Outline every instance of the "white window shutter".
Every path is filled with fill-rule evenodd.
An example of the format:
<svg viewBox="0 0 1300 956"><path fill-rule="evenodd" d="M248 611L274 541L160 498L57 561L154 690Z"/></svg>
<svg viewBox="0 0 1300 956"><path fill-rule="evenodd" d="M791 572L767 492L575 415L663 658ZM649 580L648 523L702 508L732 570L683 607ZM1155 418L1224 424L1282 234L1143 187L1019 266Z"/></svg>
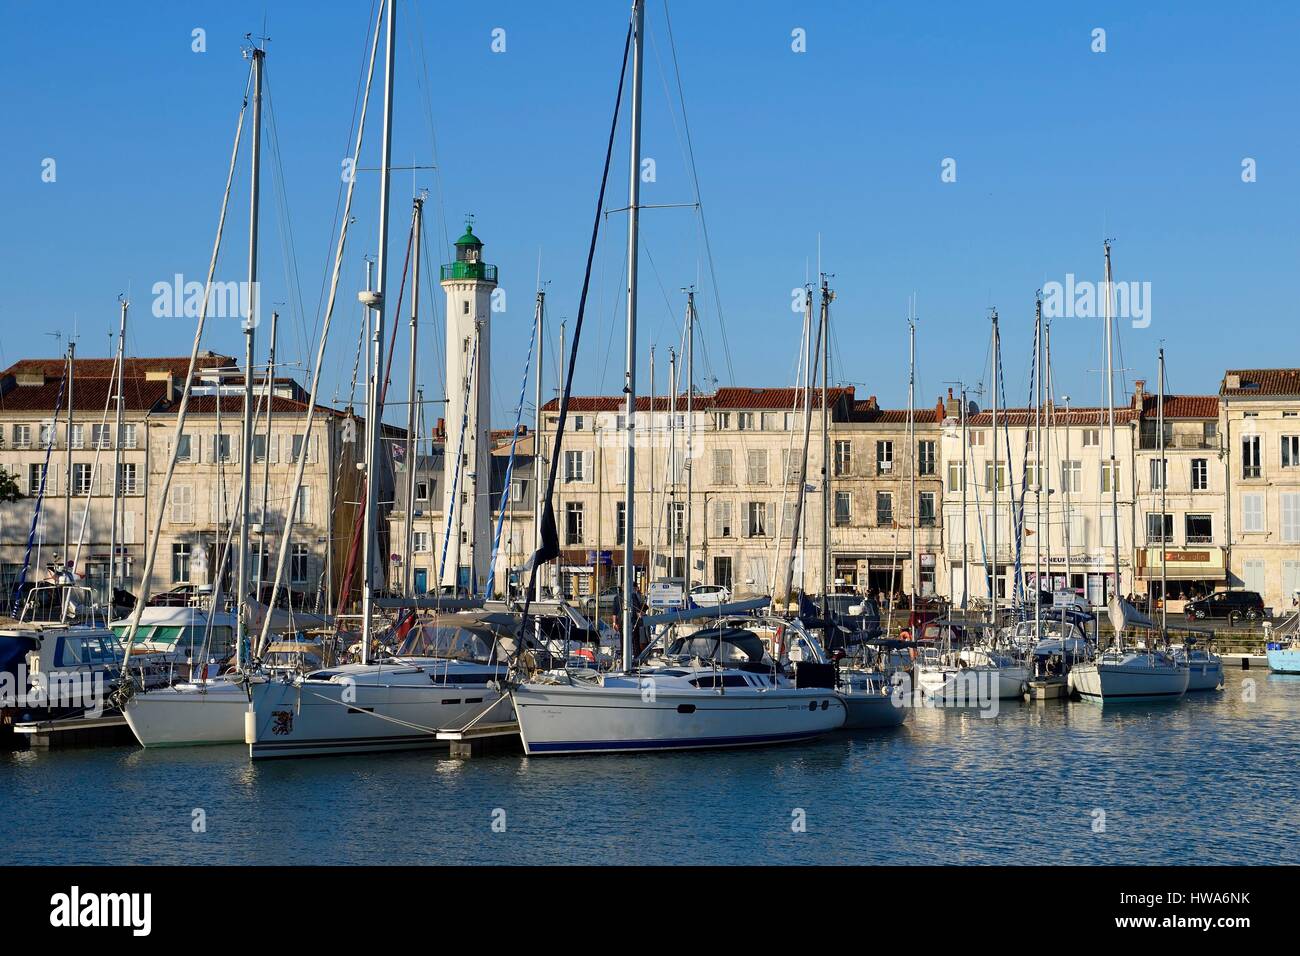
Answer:
<svg viewBox="0 0 1300 956"><path fill-rule="evenodd" d="M746 502L742 505L742 533L744 537L750 537L751 533L750 512L751 514L750 503Z"/></svg>
<svg viewBox="0 0 1300 956"><path fill-rule="evenodd" d="M593 460L594 460L593 452L589 450L582 451L583 469L583 482L588 483L593 482L594 478Z"/></svg>
<svg viewBox="0 0 1300 956"><path fill-rule="evenodd" d="M267 445L267 452L268 460L272 463L278 463L280 459L279 456L279 449L280 441L278 435L273 434L268 436Z"/></svg>
<svg viewBox="0 0 1300 956"><path fill-rule="evenodd" d="M129 509L122 512L122 543L127 544L135 544L135 512Z"/></svg>

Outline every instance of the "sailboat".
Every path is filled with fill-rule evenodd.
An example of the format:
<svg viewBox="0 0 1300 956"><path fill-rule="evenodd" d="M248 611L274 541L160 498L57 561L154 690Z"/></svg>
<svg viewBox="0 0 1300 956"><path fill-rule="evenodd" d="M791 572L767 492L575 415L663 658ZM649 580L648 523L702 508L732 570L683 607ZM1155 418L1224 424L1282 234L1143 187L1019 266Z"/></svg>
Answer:
<svg viewBox="0 0 1300 956"><path fill-rule="evenodd" d="M657 660L635 658L632 643L641 629L634 597L635 460L636 384L642 81L645 0L634 0L614 114L571 354L577 356L591 267L591 252L595 247L630 49L632 86L628 250L627 345L625 375L627 441L624 502L626 527L622 611L622 669L608 673L554 671L528 675L520 665L510 689L525 753L535 755L683 750L783 743L812 738L844 725L845 707L826 678L821 687L797 687L778 680L760 640L739 629L715 628L667 639ZM559 549L552 501L575 364L570 360L556 429L543 520L542 545L530 564L534 582L539 565L558 557ZM677 612L679 617L696 614L724 615L735 609L726 606ZM527 600L522 628L527 629Z"/></svg>
<svg viewBox="0 0 1300 956"><path fill-rule="evenodd" d="M1109 241L1104 243L1105 267L1104 298L1106 381L1110 439L1111 511L1113 550L1114 592L1109 603L1109 615L1114 634L1112 645L1099 653L1093 660L1077 664L1069 671L1068 686L1080 698L1097 703L1172 700L1181 698L1188 689L1190 674L1187 662L1153 646L1154 642L1148 640L1146 649L1124 647L1123 636L1126 627L1133 624L1154 628L1154 622L1141 615L1120 597L1120 544L1118 510L1118 477L1116 453L1112 316L1111 309L1113 299L1110 248Z"/></svg>

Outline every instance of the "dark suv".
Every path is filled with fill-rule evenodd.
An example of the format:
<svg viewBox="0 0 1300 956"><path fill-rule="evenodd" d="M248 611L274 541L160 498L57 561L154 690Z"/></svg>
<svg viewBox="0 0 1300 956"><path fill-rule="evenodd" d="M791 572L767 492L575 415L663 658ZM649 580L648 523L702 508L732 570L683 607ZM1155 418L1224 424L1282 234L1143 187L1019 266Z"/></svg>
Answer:
<svg viewBox="0 0 1300 956"><path fill-rule="evenodd" d="M1264 604L1258 592L1233 590L1217 592L1206 597L1198 598L1188 602L1185 609L1187 617L1192 620L1200 620L1217 618L1226 619L1233 623L1244 620L1255 622L1261 620L1264 614Z"/></svg>

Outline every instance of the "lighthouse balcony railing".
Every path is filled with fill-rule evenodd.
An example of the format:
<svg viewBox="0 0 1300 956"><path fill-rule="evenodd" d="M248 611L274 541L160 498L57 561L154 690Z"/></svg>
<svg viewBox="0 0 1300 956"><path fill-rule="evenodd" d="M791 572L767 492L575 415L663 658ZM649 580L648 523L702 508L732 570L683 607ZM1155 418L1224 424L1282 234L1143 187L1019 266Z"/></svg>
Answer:
<svg viewBox="0 0 1300 956"><path fill-rule="evenodd" d="M441 265L441 281L465 279L463 280L478 280L492 282L497 282L497 266L479 262L456 261Z"/></svg>

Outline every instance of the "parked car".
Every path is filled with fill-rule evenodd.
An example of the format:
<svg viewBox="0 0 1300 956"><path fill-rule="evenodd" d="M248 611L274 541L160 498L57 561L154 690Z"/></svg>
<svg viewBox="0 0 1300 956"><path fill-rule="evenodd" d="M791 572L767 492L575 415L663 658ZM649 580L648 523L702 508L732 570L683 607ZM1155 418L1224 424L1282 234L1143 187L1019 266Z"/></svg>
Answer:
<svg viewBox="0 0 1300 956"><path fill-rule="evenodd" d="M1264 605L1261 595L1255 591L1233 590L1217 592L1207 596L1189 601L1186 606L1185 612L1189 620L1226 619L1232 623L1244 620L1255 622L1262 619L1264 615Z"/></svg>
<svg viewBox="0 0 1300 956"><path fill-rule="evenodd" d="M711 607L727 603L731 598L731 592L726 586L717 584L703 584L692 587L690 594L691 600L698 607Z"/></svg>

